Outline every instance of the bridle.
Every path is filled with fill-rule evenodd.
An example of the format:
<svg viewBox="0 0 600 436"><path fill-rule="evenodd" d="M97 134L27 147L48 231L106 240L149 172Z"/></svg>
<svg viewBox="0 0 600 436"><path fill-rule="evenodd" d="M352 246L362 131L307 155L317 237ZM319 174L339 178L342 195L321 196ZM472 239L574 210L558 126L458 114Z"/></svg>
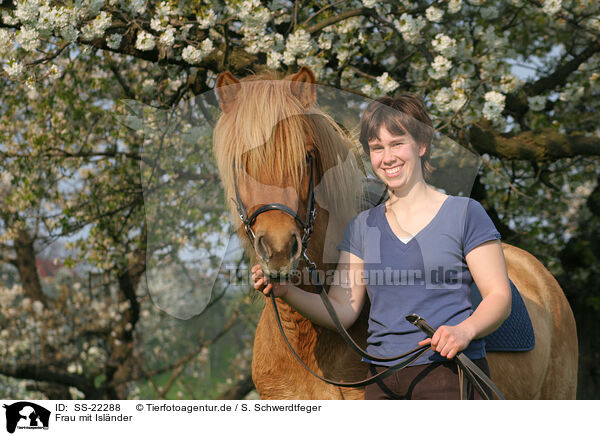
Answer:
<svg viewBox="0 0 600 436"><path fill-rule="evenodd" d="M361 356L375 362L389 362L404 359L373 376L357 382L341 382L325 378L312 370L302 359L293 348L284 331L281 321L274 293L269 293L280 333L293 355L304 368L314 376L327 383L341 387L361 387L376 382L409 365L415 361L429 349L431 345L423 345L400 355L384 358L372 355L363 350L353 339L342 324L338 317L320 280L315 263L311 261L306 252L313 231L317 211L314 193L314 157L310 152L306 157L310 167L310 177L306 217L304 222L296 211L281 203L269 203L258 208L249 216L241 198L237 184L234 165L233 170L233 176L236 199L232 199L236 206L238 214L250 241L254 247L255 235L251 227L259 215L265 212L276 210L282 211L296 220L303 229L301 256L305 261L311 276L311 280L323 302L323 303L338 331L349 347ZM505 399L499 390L487 375L468 358L464 353L460 352L453 359L457 364L459 377L460 395L461 399L467 399L467 381L468 379L485 400L494 398L483 389L482 384L489 388L500 399ZM406 316L407 320L419 328L431 338L436 330L428 325L425 320L416 314Z"/></svg>
<svg viewBox="0 0 600 436"><path fill-rule="evenodd" d="M233 168L234 184L236 199L233 201L236 206L238 214L244 226L245 231L254 247L255 235L252 226L259 215L265 212L276 210L281 211L289 215L296 220L303 229L303 234L301 240L301 255L308 265L316 265L310 261L306 253L309 241L313 231L317 211L314 193L314 158L312 153L308 153L306 159L310 166L310 174L307 209L305 220L303 221L296 211L284 204L280 203L270 203L262 206L257 209L249 216L239 193L235 172L235 167Z"/></svg>

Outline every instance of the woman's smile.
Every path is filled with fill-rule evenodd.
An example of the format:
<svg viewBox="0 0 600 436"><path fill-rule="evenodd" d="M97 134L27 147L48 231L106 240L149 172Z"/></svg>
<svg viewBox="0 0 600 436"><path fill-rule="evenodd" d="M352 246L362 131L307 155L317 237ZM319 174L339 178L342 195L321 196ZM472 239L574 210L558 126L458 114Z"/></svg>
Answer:
<svg viewBox="0 0 600 436"><path fill-rule="evenodd" d="M396 177L400 174L401 170L404 165L404 164L389 168L385 168L384 171L387 177Z"/></svg>

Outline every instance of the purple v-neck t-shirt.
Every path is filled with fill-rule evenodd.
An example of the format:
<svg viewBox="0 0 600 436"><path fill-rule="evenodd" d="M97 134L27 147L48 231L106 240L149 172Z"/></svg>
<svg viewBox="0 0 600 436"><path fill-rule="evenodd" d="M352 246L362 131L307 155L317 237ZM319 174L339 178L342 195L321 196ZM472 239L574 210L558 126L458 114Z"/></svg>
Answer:
<svg viewBox="0 0 600 436"><path fill-rule="evenodd" d="M401 354L417 347L418 342L426 338L425 334L406 320L404 316L414 313L421 316L434 328L444 325L457 325L473 313L470 297L470 286L473 280L466 263L465 257L472 249L485 242L502 237L479 202L466 197L448 196L435 216L424 228L405 243L394 234L385 216L385 203L360 213L347 224L342 241L337 248L351 253L364 260L364 281L371 304L366 352L379 357L389 357ZM471 360L485 357L484 339L472 340L464 352ZM429 350L411 365L415 365L448 360L437 353ZM383 365L392 365L402 360L383 363Z"/></svg>

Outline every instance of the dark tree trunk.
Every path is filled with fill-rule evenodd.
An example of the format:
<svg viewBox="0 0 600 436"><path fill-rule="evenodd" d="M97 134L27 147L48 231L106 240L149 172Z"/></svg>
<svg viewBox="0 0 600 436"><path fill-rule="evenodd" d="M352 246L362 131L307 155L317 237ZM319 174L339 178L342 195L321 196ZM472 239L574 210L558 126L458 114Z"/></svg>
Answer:
<svg viewBox="0 0 600 436"><path fill-rule="evenodd" d="M16 258L14 263L18 270L20 277L22 286L25 293L30 299L40 301L46 306L47 300L43 293L36 264L36 259L33 240L25 229L19 229L15 238L14 243Z"/></svg>

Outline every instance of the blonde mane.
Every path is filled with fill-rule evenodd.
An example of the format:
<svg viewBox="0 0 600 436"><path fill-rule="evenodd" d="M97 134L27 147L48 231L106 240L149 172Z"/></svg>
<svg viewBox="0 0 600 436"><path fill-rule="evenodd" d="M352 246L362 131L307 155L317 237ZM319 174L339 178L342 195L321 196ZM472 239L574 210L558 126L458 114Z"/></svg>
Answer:
<svg viewBox="0 0 600 436"><path fill-rule="evenodd" d="M335 224L343 230L347 221L359 212L362 196L362 174L356 163L352 150L353 142L340 128L332 118L314 106L307 111L292 94L288 80L279 80L272 72L242 79L238 96L233 109L220 117L215 128L213 141L215 156L231 212L235 220L239 220L234 204L230 199L235 198L234 175L244 173L265 184L299 187L307 169L306 163L306 141L312 142L318 156L318 167L322 172L332 171L315 188L318 204L335 217Z"/></svg>

